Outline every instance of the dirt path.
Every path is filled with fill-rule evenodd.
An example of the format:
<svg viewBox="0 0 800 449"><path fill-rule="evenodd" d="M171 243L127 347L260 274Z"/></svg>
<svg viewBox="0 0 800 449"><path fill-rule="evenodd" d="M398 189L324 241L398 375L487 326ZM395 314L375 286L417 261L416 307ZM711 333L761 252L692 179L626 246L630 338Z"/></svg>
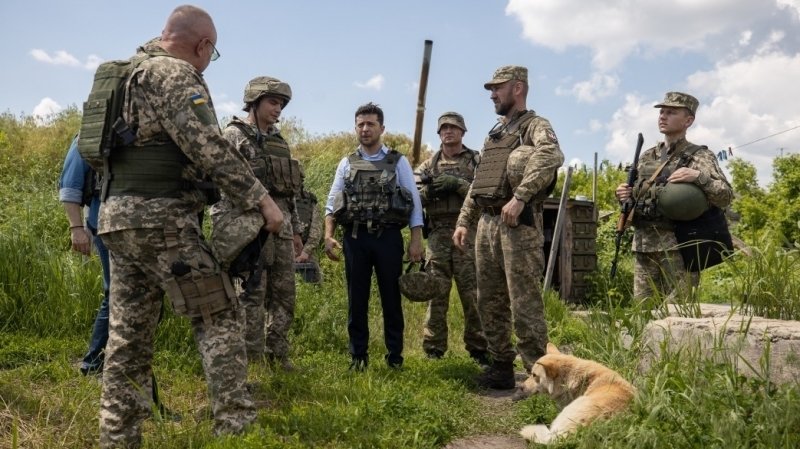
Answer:
<svg viewBox="0 0 800 449"><path fill-rule="evenodd" d="M455 440L448 444L444 449L527 449L527 442L515 432L513 433L472 435L461 439ZM481 401L483 418L495 422L500 422L512 420L514 409L511 398L516 390L486 390L474 394ZM523 372L516 372L516 379L518 384L524 380L526 376Z"/></svg>

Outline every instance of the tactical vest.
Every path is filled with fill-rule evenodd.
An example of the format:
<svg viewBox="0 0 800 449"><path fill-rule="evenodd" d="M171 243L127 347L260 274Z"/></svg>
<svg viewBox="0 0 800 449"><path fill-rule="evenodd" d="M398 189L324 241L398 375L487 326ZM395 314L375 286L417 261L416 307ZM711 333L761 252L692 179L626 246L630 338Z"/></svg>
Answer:
<svg viewBox="0 0 800 449"><path fill-rule="evenodd" d="M254 158L248 161L255 175L268 190L272 197L286 197L294 195L302 189L302 174L299 162L291 157L289 147L285 140L278 134L263 134L259 136L254 130L253 126L235 118L227 125L237 128L249 138L256 143L261 153Z"/></svg>
<svg viewBox="0 0 800 449"><path fill-rule="evenodd" d="M442 168L439 163L441 158L441 150L434 155L431 164L430 174L433 179L442 174L446 174L454 176L472 183L474 177L477 152L465 147L465 151L457 156L460 158L470 158L467 168L461 163L449 164ZM432 198L426 205L425 209L427 216L433 220L445 220L449 218L455 218L459 215L464 198L456 192L450 192L442 197Z"/></svg>
<svg viewBox="0 0 800 449"><path fill-rule="evenodd" d="M101 64L96 71L92 88L84 107L78 146L81 155L94 170L103 173L103 185L102 200L109 196L140 196L148 198L180 197L185 191L195 189L195 184L182 178L185 167L191 162L174 142L141 146L132 146L136 139L136 133L122 117L122 111L125 99L125 87L134 71L142 62L157 56L174 57L160 50L147 53L141 52L127 60L111 61Z"/></svg>
<svg viewBox="0 0 800 449"><path fill-rule="evenodd" d="M499 207L504 205L513 197L513 192L508 180L507 171L507 164L510 153L522 144L522 134L526 131L528 126L536 116L533 111L528 111L508 125L504 131L498 132L495 136L491 133L485 144L481 157L481 161L476 170L471 192L471 196L480 207Z"/></svg>
<svg viewBox="0 0 800 449"><path fill-rule="evenodd" d="M670 155L668 161L652 182L648 182L653 175L664 162L657 156L655 151L652 152L652 158L639 162L639 175L636 183L633 188L633 196L636 200L635 204L636 212L634 216L633 224L638 226L649 225L664 228L671 228L671 221L661 215L657 207L659 194L666 184L669 175L679 168L686 167L691 163L693 155L698 151L708 147L689 144L677 154Z"/></svg>
<svg viewBox="0 0 800 449"><path fill-rule="evenodd" d="M408 224L413 206L413 198L411 192L397 183L396 165L401 156L397 151L391 149L381 161L370 161L363 159L358 150L349 156L350 170L344 182L344 188L334 205L334 217L337 223L348 225L366 224L370 231L377 230L386 226L397 226L402 227Z"/></svg>
<svg viewBox="0 0 800 449"><path fill-rule="evenodd" d="M316 197L312 192L303 191L295 198L296 204L296 209L298 216L298 220L305 225L305 229L301 237L304 244L308 239L311 226L314 209L317 207L318 201Z"/></svg>
<svg viewBox="0 0 800 449"><path fill-rule="evenodd" d="M173 57L164 51L154 51L149 53L140 52L127 60L117 60L105 62L99 66L95 73L92 88L87 100L83 103L83 110L78 147L82 158L94 169L99 172L106 171L105 163L112 150L118 147L132 144L135 139L135 130L131 130L128 125L122 118L122 111L125 98L125 87L135 69L143 62L155 56Z"/></svg>

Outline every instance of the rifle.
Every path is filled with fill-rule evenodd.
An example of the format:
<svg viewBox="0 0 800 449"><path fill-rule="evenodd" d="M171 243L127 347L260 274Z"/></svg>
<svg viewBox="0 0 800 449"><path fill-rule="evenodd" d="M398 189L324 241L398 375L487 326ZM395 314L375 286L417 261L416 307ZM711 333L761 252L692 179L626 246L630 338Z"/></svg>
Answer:
<svg viewBox="0 0 800 449"><path fill-rule="evenodd" d="M415 126L415 131L412 150L412 159L411 161L412 167L419 163L424 115L427 88L433 40L425 40L424 45L424 51L421 72L419 89L417 107Z"/></svg>
<svg viewBox="0 0 800 449"><path fill-rule="evenodd" d="M621 208L621 213L616 226L615 253L612 263L610 276L611 280L615 277L622 238L627 227L628 222L633 214L634 210L634 201L632 196L622 203ZM639 132L633 163L629 171L627 183L628 187L633 187L638 176L638 162L643 143L643 135Z"/></svg>

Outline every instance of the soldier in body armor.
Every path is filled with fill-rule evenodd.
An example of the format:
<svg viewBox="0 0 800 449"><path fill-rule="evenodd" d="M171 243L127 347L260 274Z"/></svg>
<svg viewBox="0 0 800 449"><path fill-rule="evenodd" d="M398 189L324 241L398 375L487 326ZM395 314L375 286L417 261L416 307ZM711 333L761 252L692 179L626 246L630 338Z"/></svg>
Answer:
<svg viewBox="0 0 800 449"><path fill-rule="evenodd" d="M275 78L260 76L251 80L245 88L243 99L248 116L244 120L234 116L223 132L224 136L249 163L255 175L268 190L283 214L284 220L280 231L269 235L262 249L259 262L243 283L243 291L239 298L246 315L245 339L249 361L256 361L266 357L289 372L294 369L289 357L288 332L293 320L295 305L295 293L294 258L302 246L295 197L301 191L302 175L299 163L292 158L288 145L275 126L283 109L290 101L292 93L289 85ZM219 223L220 218L230 213L235 206L224 196L211 210L212 223Z"/></svg>
<svg viewBox="0 0 800 449"><path fill-rule="evenodd" d="M546 351L547 331L540 285L544 264L542 211L544 199L549 195L564 157L549 121L525 107L528 89L527 68L518 66L503 66L495 71L493 78L483 86L490 91L496 113L501 116L485 140L481 162L476 170L475 177L460 212L453 237L454 244L463 251L473 251L468 244L469 229L477 222L475 252L478 292L477 305L493 364L479 376L477 381L480 386L498 389L513 389L515 385L513 362L518 351L527 372ZM512 326L517 338L516 353L512 344Z"/></svg>
<svg viewBox="0 0 800 449"><path fill-rule="evenodd" d="M322 216L319 209L317 197L311 192L303 189L296 199L298 218L300 225L303 230L301 235L303 247L300 253L295 259L295 270L300 273L304 281L311 283L320 283L322 279L320 267L316 256L318 247L322 239L323 233L323 227Z"/></svg>
<svg viewBox="0 0 800 449"><path fill-rule="evenodd" d="M732 189L720 167L713 152L706 147L696 145L686 140L686 132L693 123L699 103L695 97L681 92L667 92L664 101L654 106L660 109L658 120L659 131L664 135L665 140L642 154L638 163L639 176L633 189L624 183L617 187L615 195L622 202L634 197L633 225L635 230L632 250L634 254L634 297L639 300L653 295L653 286L670 301L687 295L692 286L696 286L699 280L697 273L686 271L673 228L673 221L662 214L658 202L662 190L667 185L677 183L688 183L699 187L706 196L695 198L687 196L685 208L695 208L697 201L704 202L700 207L706 204L721 210L727 207L732 199Z"/></svg>
<svg viewBox="0 0 800 449"><path fill-rule="evenodd" d="M153 340L166 291L175 309L189 316L208 384L216 432L240 432L257 418L255 407L245 386L247 373L245 350L241 336L242 319L231 284L204 240L197 214L205 208L206 196L195 186L209 175L214 183L237 207L261 214L267 232L275 232L282 220L280 210L222 134L202 73L219 54L214 46L218 37L211 17L200 8L184 4L171 13L159 39L152 40L137 50L140 56L146 55L126 84L121 120L136 134L132 143L112 148L106 198L99 215L99 233L111 254L109 339L106 352L100 408L100 448L141 446L142 421L151 414L150 390Z"/></svg>
<svg viewBox="0 0 800 449"><path fill-rule="evenodd" d="M428 234L426 273L455 281L464 314L464 340L465 348L473 359L482 365L489 365L486 341L476 307L477 286L476 281L474 253L458 251L453 245L452 237L457 219L480 158L479 154L463 145L462 141L466 128L463 117L455 112L446 112L439 117L437 131L441 140L440 150L416 168L426 182L420 189L421 202L426 211ZM450 292L449 288L444 296L431 298L428 305L423 338L423 349L429 358L441 358L447 350L448 331L447 320ZM473 245L476 226L470 226L467 238L468 244Z"/></svg>
<svg viewBox="0 0 800 449"><path fill-rule="evenodd" d="M343 247L348 297L348 331L350 343L351 370L364 371L368 364L368 306L373 269L376 275L382 306L387 365L399 369L402 365L404 321L398 280L401 275L404 249L401 229L407 225L411 226L411 239L408 246L408 259L416 263L422 259L422 209L410 163L404 156L382 144L381 136L384 131L384 117L382 109L371 102L358 108L355 114L355 129L360 144L356 151L340 160L326 204L325 231L325 253L331 260L339 260L338 250L343 248L333 236L336 224L343 226Z"/></svg>

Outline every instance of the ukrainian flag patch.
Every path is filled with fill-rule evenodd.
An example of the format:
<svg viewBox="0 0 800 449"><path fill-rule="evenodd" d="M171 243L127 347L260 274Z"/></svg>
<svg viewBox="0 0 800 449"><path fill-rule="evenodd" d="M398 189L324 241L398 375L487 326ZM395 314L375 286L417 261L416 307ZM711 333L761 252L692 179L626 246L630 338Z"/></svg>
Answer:
<svg viewBox="0 0 800 449"><path fill-rule="evenodd" d="M195 105L201 105L206 103L206 100L201 94L197 93L190 96L190 101Z"/></svg>

